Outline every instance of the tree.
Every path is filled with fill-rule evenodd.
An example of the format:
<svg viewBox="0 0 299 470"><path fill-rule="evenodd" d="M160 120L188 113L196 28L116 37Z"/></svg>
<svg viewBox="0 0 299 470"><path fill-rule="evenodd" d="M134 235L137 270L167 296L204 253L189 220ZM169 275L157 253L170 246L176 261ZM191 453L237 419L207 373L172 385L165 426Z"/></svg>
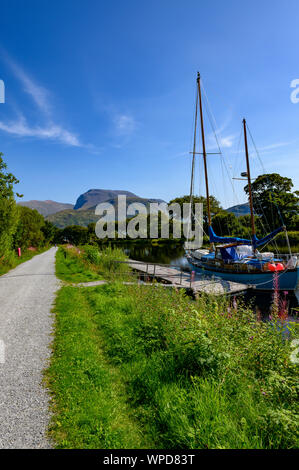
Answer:
<svg viewBox="0 0 299 470"><path fill-rule="evenodd" d="M14 195L14 185L20 182L18 180L12 173L7 173L7 166L2 158L3 154L0 151L0 261L8 261L12 253L13 236L16 230L18 219L18 210Z"/></svg>
<svg viewBox="0 0 299 470"><path fill-rule="evenodd" d="M74 245L83 245L89 243L89 232L87 227L85 227L73 225L74 226L70 226L66 227L60 231L59 236L59 242L64 243L70 243Z"/></svg>
<svg viewBox="0 0 299 470"><path fill-rule="evenodd" d="M43 216L36 210L31 209L27 207L22 206L18 206L19 215L19 219L14 237L14 244L15 248L20 247L25 249L31 246L38 247L42 246L45 241L45 237L43 231L45 225L45 221Z"/></svg>
<svg viewBox="0 0 299 470"><path fill-rule="evenodd" d="M216 234L222 236L239 235L240 229L240 224L238 219L233 213L225 211L221 211L216 214L213 218L212 223L213 228Z"/></svg>
<svg viewBox="0 0 299 470"><path fill-rule="evenodd" d="M208 228L208 222L207 205L207 201L205 197L201 196L193 196L193 200L192 209L194 214L194 204L197 203L202 203L203 205L203 212L204 230L207 234ZM219 201L213 196L211 195L209 199L210 203L210 207L211 215L212 218L217 214L223 210L221 206ZM178 197L174 199L169 202L169 205L173 203L177 203L179 204L181 208L181 212L183 213L182 208L184 203L190 203L190 196L188 195L183 195L185 196Z"/></svg>
<svg viewBox="0 0 299 470"><path fill-rule="evenodd" d="M55 225L50 222L46 220L44 220L44 224L41 229L42 232L44 236L45 241L48 243L55 243L56 238L59 231L59 230Z"/></svg>
<svg viewBox="0 0 299 470"><path fill-rule="evenodd" d="M283 177L276 173L271 174L260 175L252 184L253 203L256 214L262 218L264 224L272 229L273 229L283 224L281 219L290 230L298 230L299 191L292 192L293 184L291 178ZM249 193L247 185L244 189L247 194ZM279 211L280 211L282 218L279 216Z"/></svg>

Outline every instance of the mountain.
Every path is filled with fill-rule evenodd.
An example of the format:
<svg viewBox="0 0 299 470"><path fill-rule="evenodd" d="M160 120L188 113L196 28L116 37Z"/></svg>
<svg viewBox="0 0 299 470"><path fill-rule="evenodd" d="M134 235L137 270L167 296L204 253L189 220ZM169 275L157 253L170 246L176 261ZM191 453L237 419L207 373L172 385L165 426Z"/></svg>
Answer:
<svg viewBox="0 0 299 470"><path fill-rule="evenodd" d="M73 210L75 209L64 210L50 215L46 217L46 220L50 221L59 228L63 228L70 225L75 225L88 226L89 223L96 222L99 220L100 216L95 214L96 205L86 210ZM135 197L127 197L127 208L128 205L136 202L144 204L148 209L151 202L165 202L157 199L150 199ZM118 205L117 199L112 199L103 202L112 204L114 206L116 215L117 215Z"/></svg>
<svg viewBox="0 0 299 470"><path fill-rule="evenodd" d="M46 217L47 216L58 212L61 211L69 209L73 209L73 204L66 203L62 203L50 200L41 201L37 200L32 200L28 201L19 201L18 204L22 206L28 207L32 209L36 209L39 213Z"/></svg>
<svg viewBox="0 0 299 470"><path fill-rule="evenodd" d="M99 216L96 216L94 210L82 210L80 211L72 209L64 210L47 216L46 219L52 223L59 228L64 228L70 225L78 225L87 227L89 223L95 223L99 220Z"/></svg>
<svg viewBox="0 0 299 470"><path fill-rule="evenodd" d="M116 190L92 189L91 189L84 193L79 196L74 207L74 210L86 210L96 206L96 205L100 203L105 202L116 199L118 195L124 195L135 198L140 198L135 194L128 191Z"/></svg>
<svg viewBox="0 0 299 470"><path fill-rule="evenodd" d="M95 209L98 204L103 202L112 204L114 206L116 214L118 209L118 195L126 195L126 201L127 205L134 203L142 203L149 209L149 204L155 202L159 203L164 201L160 199L142 198L131 192L122 190L114 190L92 189L79 196L74 207L47 215L46 219L58 227L63 228L69 225L77 225L86 226L90 223L98 221L100 217L95 215Z"/></svg>
<svg viewBox="0 0 299 470"><path fill-rule="evenodd" d="M249 203L243 203L245 204L241 204L233 206L225 210L232 213L238 217L241 216L250 214L250 210Z"/></svg>

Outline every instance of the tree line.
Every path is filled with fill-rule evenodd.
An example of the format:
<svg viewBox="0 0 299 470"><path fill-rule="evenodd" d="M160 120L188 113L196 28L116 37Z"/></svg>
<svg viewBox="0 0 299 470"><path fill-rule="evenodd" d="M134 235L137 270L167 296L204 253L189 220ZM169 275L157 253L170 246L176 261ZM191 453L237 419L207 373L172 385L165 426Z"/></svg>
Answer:
<svg viewBox="0 0 299 470"><path fill-rule="evenodd" d="M15 257L16 249L20 247L23 251L31 247L40 248L49 244L54 240L56 232L56 228L46 221L43 216L36 211L29 208L18 205L14 196L22 197L23 196L14 191L14 188L20 181L11 173L7 170L7 166L3 159L3 155L0 151L0 264L12 265Z"/></svg>

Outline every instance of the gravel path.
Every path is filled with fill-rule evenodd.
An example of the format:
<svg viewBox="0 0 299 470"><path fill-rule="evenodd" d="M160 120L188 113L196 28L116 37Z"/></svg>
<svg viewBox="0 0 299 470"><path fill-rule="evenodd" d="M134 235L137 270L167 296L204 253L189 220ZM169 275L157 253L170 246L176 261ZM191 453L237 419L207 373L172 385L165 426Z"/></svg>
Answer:
<svg viewBox="0 0 299 470"><path fill-rule="evenodd" d="M19 266L0 278L0 448L50 448L51 446L45 435L49 419L48 403L49 399L46 389L41 385L43 369L47 366L47 362L50 355L49 344L51 340L51 335L53 318L50 312L59 283L55 275L55 247L35 257Z"/></svg>

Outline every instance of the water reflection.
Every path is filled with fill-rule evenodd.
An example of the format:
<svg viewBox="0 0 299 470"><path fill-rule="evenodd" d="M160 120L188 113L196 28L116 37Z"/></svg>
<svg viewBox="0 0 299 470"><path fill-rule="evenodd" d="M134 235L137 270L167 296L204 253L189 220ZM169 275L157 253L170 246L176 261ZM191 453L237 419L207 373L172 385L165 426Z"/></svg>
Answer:
<svg viewBox="0 0 299 470"><path fill-rule="evenodd" d="M176 265L184 267L188 267L188 263L184 255L184 249L182 245L178 243L172 242L173 243L153 244L149 243L123 244L121 246L124 250L127 255L132 259L139 261L151 262L155 263Z"/></svg>

